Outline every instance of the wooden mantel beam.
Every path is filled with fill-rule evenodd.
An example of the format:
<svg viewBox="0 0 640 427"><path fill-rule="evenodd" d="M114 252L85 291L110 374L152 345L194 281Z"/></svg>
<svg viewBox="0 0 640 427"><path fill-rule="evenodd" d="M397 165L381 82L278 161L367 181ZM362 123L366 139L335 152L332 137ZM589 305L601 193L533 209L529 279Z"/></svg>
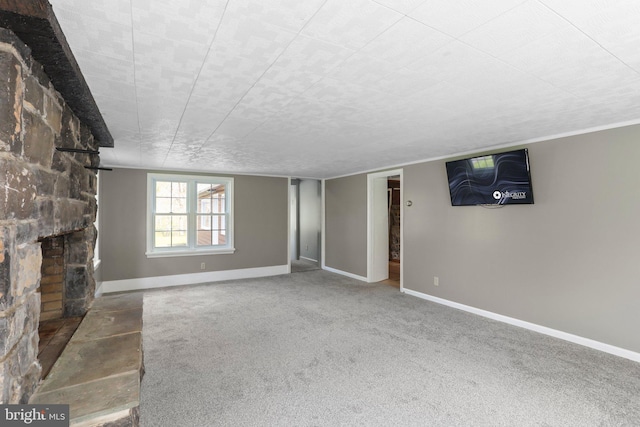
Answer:
<svg viewBox="0 0 640 427"><path fill-rule="evenodd" d="M51 6L47 0L0 0L0 26L10 30L30 48L33 58L41 64L56 89L63 97L71 109L82 122L90 128L94 137L102 147L113 147L114 141L99 110L56 18Z"/></svg>

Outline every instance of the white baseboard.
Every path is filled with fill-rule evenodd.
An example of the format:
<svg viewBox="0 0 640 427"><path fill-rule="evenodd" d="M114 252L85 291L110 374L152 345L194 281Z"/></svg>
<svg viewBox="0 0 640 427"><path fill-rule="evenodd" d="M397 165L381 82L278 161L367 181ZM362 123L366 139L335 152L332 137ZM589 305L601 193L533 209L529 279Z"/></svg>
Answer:
<svg viewBox="0 0 640 427"><path fill-rule="evenodd" d="M318 261L314 259L309 258L302 256L299 257L299 258L304 260L312 262L316 262L317 263Z"/></svg>
<svg viewBox="0 0 640 427"><path fill-rule="evenodd" d="M568 333L532 323L491 312L451 301L419 292L404 288L402 291L407 294L420 298L485 317L502 322L527 329L567 341L608 353L638 362L640 362L640 353L634 352L629 350Z"/></svg>
<svg viewBox="0 0 640 427"><path fill-rule="evenodd" d="M357 275L347 272L332 268L325 265L324 266L323 264L322 269L330 272L338 274L358 280L362 281L367 282L367 278L362 276Z"/></svg>
<svg viewBox="0 0 640 427"><path fill-rule="evenodd" d="M264 277L285 274L289 273L289 265L279 265L266 267L239 269L174 275L128 279L109 281L103 281L101 285L101 293L107 293L129 291L196 284L229 280Z"/></svg>
<svg viewBox="0 0 640 427"><path fill-rule="evenodd" d="M104 282L97 282L96 284L96 288L94 296L96 298L100 297L103 293L102 284Z"/></svg>

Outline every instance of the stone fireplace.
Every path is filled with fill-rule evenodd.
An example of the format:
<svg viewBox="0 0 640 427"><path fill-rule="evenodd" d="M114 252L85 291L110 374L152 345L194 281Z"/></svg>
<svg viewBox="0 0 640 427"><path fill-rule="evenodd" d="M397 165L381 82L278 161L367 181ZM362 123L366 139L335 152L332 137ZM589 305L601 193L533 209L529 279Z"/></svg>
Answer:
<svg viewBox="0 0 640 427"><path fill-rule="evenodd" d="M41 367L38 358L38 320L52 316L80 316L86 313L94 299L95 287L93 260L96 232L94 225L97 207L95 198L97 182L95 168L99 163L98 146L89 128L80 121L51 82L41 65L32 58L30 49L11 31L0 27L0 403L26 403L41 379ZM47 292L54 289L49 285L57 280L61 286L59 291ZM59 151L59 149L72 149L78 152Z"/></svg>
<svg viewBox="0 0 640 427"><path fill-rule="evenodd" d="M41 270L41 277L39 290L41 297L40 322L49 320L53 320L63 318L63 314L65 291L65 271L64 236L54 236L45 238L41 242L42 257Z"/></svg>

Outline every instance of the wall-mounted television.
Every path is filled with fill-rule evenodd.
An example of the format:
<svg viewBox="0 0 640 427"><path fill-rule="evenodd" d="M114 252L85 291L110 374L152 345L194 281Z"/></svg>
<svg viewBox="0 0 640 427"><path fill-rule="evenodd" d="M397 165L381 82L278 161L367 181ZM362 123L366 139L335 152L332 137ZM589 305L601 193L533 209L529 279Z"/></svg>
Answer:
<svg viewBox="0 0 640 427"><path fill-rule="evenodd" d="M484 155L470 158L446 162L446 167L452 206L487 205L527 204L534 204L531 180L528 151L526 148L512 151L495 154Z"/></svg>

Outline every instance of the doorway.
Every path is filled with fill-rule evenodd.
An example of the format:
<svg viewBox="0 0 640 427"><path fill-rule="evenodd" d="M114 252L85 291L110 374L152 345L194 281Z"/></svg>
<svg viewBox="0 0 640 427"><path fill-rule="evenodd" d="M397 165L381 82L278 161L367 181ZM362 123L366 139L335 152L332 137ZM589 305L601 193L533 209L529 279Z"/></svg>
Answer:
<svg viewBox="0 0 640 427"><path fill-rule="evenodd" d="M368 229L367 252L367 282L380 282L387 281L392 277L396 279L397 286L402 290L402 248L403 212L401 208L402 202L402 169L368 174L368 182L367 225ZM397 202L396 207L393 208L394 197ZM390 191L390 184L396 188ZM398 228L392 230L393 226Z"/></svg>
<svg viewBox="0 0 640 427"><path fill-rule="evenodd" d="M400 185L400 176L393 176L387 178L388 188L388 219L389 241L389 262L388 267L389 271L388 278L384 283L397 288L400 288L400 275L401 231L401 221L400 214L401 210Z"/></svg>
<svg viewBox="0 0 640 427"><path fill-rule="evenodd" d="M309 179L291 179L290 192L290 207L289 211L290 219L290 272L296 272L308 271L320 269L321 239L321 184L319 180Z"/></svg>
<svg viewBox="0 0 640 427"><path fill-rule="evenodd" d="M299 247L298 243L299 239L299 227L298 204L298 180L291 180L289 192L289 246L290 250L289 256L290 262L298 261Z"/></svg>

